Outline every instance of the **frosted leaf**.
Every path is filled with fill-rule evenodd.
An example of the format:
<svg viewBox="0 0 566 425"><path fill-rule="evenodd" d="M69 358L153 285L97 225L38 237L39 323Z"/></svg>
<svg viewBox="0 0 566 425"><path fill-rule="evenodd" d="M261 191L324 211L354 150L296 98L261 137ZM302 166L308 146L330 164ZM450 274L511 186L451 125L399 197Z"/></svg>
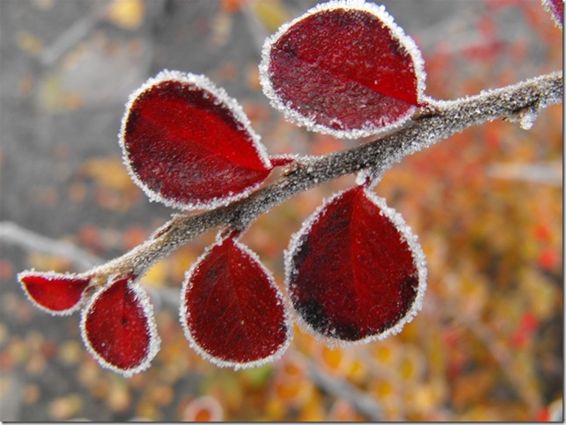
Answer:
<svg viewBox="0 0 566 425"><path fill-rule="evenodd" d="M231 367L235 369L259 366L280 357L290 344L291 332L287 310L283 298L270 273L261 263L255 254L232 237L228 237L219 240L200 257L186 275L181 293L180 320L191 347L206 359L221 367Z"/></svg>
<svg viewBox="0 0 566 425"><path fill-rule="evenodd" d="M82 313L81 320L81 335L85 346L102 367L109 369L129 377L146 369L159 350L160 339L157 333L152 306L146 293L134 279L121 277L100 288L92 297Z"/></svg>
<svg viewBox="0 0 566 425"><path fill-rule="evenodd" d="M314 7L298 18L284 25L264 43L260 68L260 79L263 90L275 108L283 112L287 119L310 130L333 135L340 138L354 139L385 132L401 125L410 118L418 107L423 105L422 97L425 86L424 64L420 53L413 40L407 36L383 7L360 0L328 2Z"/></svg>
<svg viewBox="0 0 566 425"><path fill-rule="evenodd" d="M18 274L18 279L28 299L38 308L53 315L68 315L80 308L84 299L84 293L90 283L90 278L84 274L45 272L31 271L24 271Z"/></svg>
<svg viewBox="0 0 566 425"><path fill-rule="evenodd" d="M300 324L315 335L324 337L329 343L356 343L374 341L399 332L420 310L426 286L426 261L416 238L398 213L387 207L384 201L363 187L357 187L337 194L328 200L306 220L301 229L292 238L285 256L286 283L293 307L298 315Z"/></svg>
<svg viewBox="0 0 566 425"><path fill-rule="evenodd" d="M542 0L543 5L546 10L550 13L556 25L562 30L564 19L564 0Z"/></svg>
<svg viewBox="0 0 566 425"><path fill-rule="evenodd" d="M238 103L204 76L170 71L163 71L149 80L130 96L123 119L119 137L125 163L134 182L141 187L151 200L182 209L212 209L245 197L259 186L268 175L272 166L258 135L254 132L247 117Z"/></svg>

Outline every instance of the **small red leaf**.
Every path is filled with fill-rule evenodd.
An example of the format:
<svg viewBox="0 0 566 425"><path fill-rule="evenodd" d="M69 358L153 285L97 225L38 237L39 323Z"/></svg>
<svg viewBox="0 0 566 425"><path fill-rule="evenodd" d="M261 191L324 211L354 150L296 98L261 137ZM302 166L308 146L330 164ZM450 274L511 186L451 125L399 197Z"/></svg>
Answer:
<svg viewBox="0 0 566 425"><path fill-rule="evenodd" d="M153 314L153 310L145 292L134 282L127 278L119 278L102 288L94 294L89 303L83 311L81 322L82 336L87 348L103 367L119 372L128 377L147 368L150 362L159 350L160 340L157 334Z"/></svg>
<svg viewBox="0 0 566 425"><path fill-rule="evenodd" d="M426 269L424 257L417 241L398 213L387 207L384 201L362 186L358 186L335 196L313 214L293 238L286 256L286 281L293 306L308 329L329 338L344 341L369 341L382 338L400 331L405 323L409 322L419 309L426 286Z"/></svg>
<svg viewBox="0 0 566 425"><path fill-rule="evenodd" d="M262 87L274 106L285 114L286 118L311 130L333 135L342 138L358 138L376 134L406 121L421 103L425 77L421 55L413 40L406 36L383 7L359 1L335 1L316 6L300 17L282 26L276 34L265 41L260 71Z"/></svg>
<svg viewBox="0 0 566 425"><path fill-rule="evenodd" d="M252 129L248 119L237 102L203 76L164 71L147 82L131 96L123 119L120 140L126 163L134 182L140 186L152 200L157 200L167 205L186 209L195 208L210 209L244 197L266 178L272 167L257 134Z"/></svg>
<svg viewBox="0 0 566 425"><path fill-rule="evenodd" d="M37 307L54 315L66 315L72 313L80 307L84 291L91 280L87 277L70 273L65 273L25 271L19 274L18 278L25 292L29 298Z"/></svg>
<svg viewBox="0 0 566 425"><path fill-rule="evenodd" d="M187 338L195 350L204 357L219 366L228 366L238 368L257 366L278 357L288 347L290 332L285 307L281 294L269 272L263 267L256 255L243 245L230 237L219 242L207 250L189 271L183 285L180 316Z"/></svg>
<svg viewBox="0 0 566 425"><path fill-rule="evenodd" d="M563 28L564 16L564 0L542 0L544 6L551 14L555 22L559 28Z"/></svg>

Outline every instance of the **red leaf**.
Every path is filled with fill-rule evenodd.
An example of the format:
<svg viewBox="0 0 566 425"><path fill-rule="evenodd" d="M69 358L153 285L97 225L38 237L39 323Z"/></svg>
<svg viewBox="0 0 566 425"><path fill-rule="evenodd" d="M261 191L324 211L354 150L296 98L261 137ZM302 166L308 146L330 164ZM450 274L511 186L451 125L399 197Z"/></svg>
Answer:
<svg viewBox="0 0 566 425"><path fill-rule="evenodd" d="M424 257L417 241L398 213L387 207L384 201L359 185L335 196L313 214L293 238L286 256L286 280L292 303L309 330L329 338L345 341L369 341L382 338L398 332L419 310L426 286L426 269Z"/></svg>
<svg viewBox="0 0 566 425"><path fill-rule="evenodd" d="M544 6L551 14L556 24L561 28L563 27L564 17L564 0L542 0Z"/></svg>
<svg viewBox="0 0 566 425"><path fill-rule="evenodd" d="M244 197L257 187L268 175L272 167L263 147L240 106L221 89L217 88L204 76L164 71L147 82L131 96L123 121L120 139L126 163L135 183L139 185L151 199L159 201L167 205L186 209L195 208L210 209Z"/></svg>
<svg viewBox="0 0 566 425"><path fill-rule="evenodd" d="M339 1L316 6L302 16L283 26L264 45L260 74L264 93L271 99L273 106L282 111L288 119L311 130L333 135L342 138L358 138L375 134L400 124L409 118L421 103L425 77L421 55L413 40L406 36L383 7L361 1Z"/></svg>
<svg viewBox="0 0 566 425"><path fill-rule="evenodd" d="M285 307L281 294L269 272L263 267L256 255L243 245L229 237L209 248L190 270L183 284L182 298L180 316L187 338L195 350L204 357L219 366L229 366L237 368L257 366L278 357L288 347L290 332Z"/></svg>
<svg viewBox="0 0 566 425"><path fill-rule="evenodd" d="M25 292L29 298L37 307L54 315L66 315L71 313L78 309L81 304L83 294L89 283L90 278L70 273L63 274L52 272L44 272L26 271L19 274L18 278Z"/></svg>
<svg viewBox="0 0 566 425"><path fill-rule="evenodd" d="M130 279L121 277L107 285L94 294L87 306L83 311L81 322L82 336L87 348L103 367L130 376L147 368L150 362L159 350L160 340L157 334L153 314L153 310L145 292L134 282Z"/></svg>

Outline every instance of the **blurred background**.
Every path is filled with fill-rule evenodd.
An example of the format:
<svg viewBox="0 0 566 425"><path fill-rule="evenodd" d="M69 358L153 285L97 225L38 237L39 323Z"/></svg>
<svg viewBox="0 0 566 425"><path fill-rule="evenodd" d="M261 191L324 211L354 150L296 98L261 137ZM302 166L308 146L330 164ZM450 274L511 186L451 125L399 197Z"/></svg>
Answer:
<svg viewBox="0 0 566 425"><path fill-rule="evenodd" d="M117 135L128 94L163 68L206 74L239 100L271 153L324 154L356 145L322 135L311 134L284 121L261 93L257 68L263 39L285 21L303 13L316 2L303 0L74 0L0 0L0 419L26 421L84 419L102 421L143 420L336 421L398 420L445 421L523 421L557 419L562 416L563 360L562 167L562 105L545 109L530 132L515 124L501 121L469 130L411 157L387 173L375 191L403 215L419 237L429 262L429 286L422 311L398 336L362 346L331 349L296 328L292 346L279 362L239 372L217 368L198 357L187 345L177 318L178 291L185 272L216 235L210 231L152 267L142 282L153 297L162 347L149 370L128 380L98 366L81 344L77 315L56 319L34 308L26 299L14 276L23 269L79 271L121 254L140 243L174 211L149 201L130 180L121 161ZM562 35L537 0L393 0L382 2L422 50L428 75L426 94L437 98L452 99L562 68ZM354 183L352 175L305 192L261 217L243 237L282 285L283 253L290 236L325 197Z"/></svg>

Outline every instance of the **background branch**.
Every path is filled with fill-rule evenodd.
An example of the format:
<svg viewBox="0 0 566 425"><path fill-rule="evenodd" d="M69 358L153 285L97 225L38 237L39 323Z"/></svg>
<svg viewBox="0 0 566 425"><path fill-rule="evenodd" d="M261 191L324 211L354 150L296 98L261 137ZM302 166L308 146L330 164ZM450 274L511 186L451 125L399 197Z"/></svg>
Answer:
<svg viewBox="0 0 566 425"><path fill-rule="evenodd" d="M81 249L70 243L49 238L21 227L14 222L0 222L0 241L10 244L20 246L28 250L32 250L62 257L69 260L80 270L88 269L93 267L102 263L102 259L91 254L86 251Z"/></svg>

